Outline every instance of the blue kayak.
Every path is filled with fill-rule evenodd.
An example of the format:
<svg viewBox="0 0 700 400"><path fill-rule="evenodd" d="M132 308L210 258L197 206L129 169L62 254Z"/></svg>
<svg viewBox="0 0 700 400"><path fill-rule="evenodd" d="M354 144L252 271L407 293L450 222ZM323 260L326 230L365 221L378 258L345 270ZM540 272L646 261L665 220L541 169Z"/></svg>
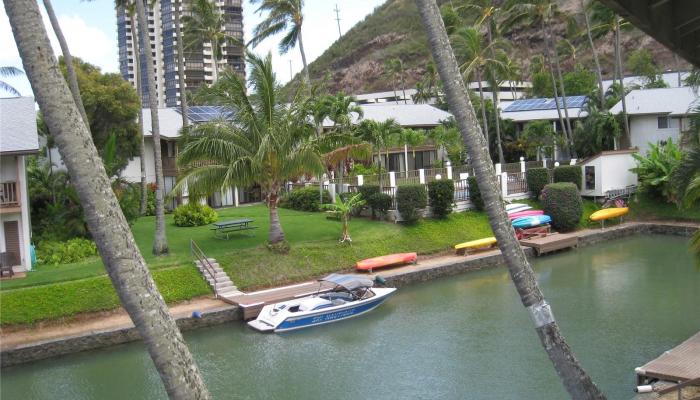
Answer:
<svg viewBox="0 0 700 400"><path fill-rule="evenodd" d="M514 219L512 222L512 226L515 228L528 228L535 227L551 223L551 217L547 215L534 215L532 216L528 216Z"/></svg>

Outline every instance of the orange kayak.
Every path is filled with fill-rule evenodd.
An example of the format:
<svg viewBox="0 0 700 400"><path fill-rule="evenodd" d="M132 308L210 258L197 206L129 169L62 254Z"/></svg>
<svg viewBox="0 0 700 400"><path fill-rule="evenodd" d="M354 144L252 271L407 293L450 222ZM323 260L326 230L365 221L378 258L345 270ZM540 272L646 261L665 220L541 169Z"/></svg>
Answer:
<svg viewBox="0 0 700 400"><path fill-rule="evenodd" d="M399 264L414 263L417 261L417 253L414 252L410 253L400 253L371 258L359 261L356 264L356 269L359 270L372 272L373 269L391 266Z"/></svg>

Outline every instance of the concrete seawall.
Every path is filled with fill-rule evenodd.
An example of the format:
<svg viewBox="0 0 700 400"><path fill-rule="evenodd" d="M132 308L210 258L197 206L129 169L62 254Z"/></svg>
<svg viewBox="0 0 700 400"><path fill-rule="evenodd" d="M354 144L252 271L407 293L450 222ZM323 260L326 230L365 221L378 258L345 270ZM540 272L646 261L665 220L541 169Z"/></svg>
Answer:
<svg viewBox="0 0 700 400"><path fill-rule="evenodd" d="M90 331L82 334L29 343L5 349L0 354L0 366L5 367L78 352L97 349L140 340L140 336L133 325L99 331ZM467 257L463 256L449 256L430 258L422 261L417 265L391 270L381 273L390 285L399 287L472 271L498 267L504 264L503 257L498 249ZM662 234L689 237L698 229L698 225L690 223L644 222L632 222L599 230L584 230L579 232L579 246L589 246L598 243L637 234ZM242 320L242 311L234 306L223 306L202 312L200 318L195 318L190 315L176 317L177 324L182 331L187 331ZM528 258L534 257L534 251L530 248L523 248Z"/></svg>

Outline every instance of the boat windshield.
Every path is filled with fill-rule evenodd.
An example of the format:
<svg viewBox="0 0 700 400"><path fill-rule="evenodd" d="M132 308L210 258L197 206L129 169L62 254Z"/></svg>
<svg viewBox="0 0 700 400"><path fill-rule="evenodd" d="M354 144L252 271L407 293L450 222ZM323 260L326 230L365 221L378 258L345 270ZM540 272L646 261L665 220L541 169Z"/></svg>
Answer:
<svg viewBox="0 0 700 400"><path fill-rule="evenodd" d="M354 275L332 274L320 279L320 281L330 282L335 284L344 288L348 291L351 291L362 288L366 289L372 287L374 283L373 280L363 276Z"/></svg>

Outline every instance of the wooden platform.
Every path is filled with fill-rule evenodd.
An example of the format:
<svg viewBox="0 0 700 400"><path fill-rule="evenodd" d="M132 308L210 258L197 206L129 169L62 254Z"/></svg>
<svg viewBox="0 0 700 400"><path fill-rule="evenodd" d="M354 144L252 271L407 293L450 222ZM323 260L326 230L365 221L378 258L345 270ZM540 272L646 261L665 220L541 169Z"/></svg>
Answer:
<svg viewBox="0 0 700 400"><path fill-rule="evenodd" d="M567 248L578 247L578 235L575 233L565 234L559 233L555 233L544 237L539 237L526 239L522 239L519 241L522 246L531 247L535 249L537 255L539 255Z"/></svg>
<svg viewBox="0 0 700 400"><path fill-rule="evenodd" d="M645 384L652 379L659 379L674 382L681 382L697 378L700 378L700 331L685 341L674 348L665 352L660 356L642 366L635 369L637 376L638 385Z"/></svg>
<svg viewBox="0 0 700 400"><path fill-rule="evenodd" d="M231 296L222 296L221 299L226 302L240 307L243 311L243 316L244 320L252 319L257 317L263 307L268 304L272 304L296 298L310 295L318 292L320 287L321 292L331 290L335 285L328 282L320 282L314 281L312 282L307 282L294 285Z"/></svg>

